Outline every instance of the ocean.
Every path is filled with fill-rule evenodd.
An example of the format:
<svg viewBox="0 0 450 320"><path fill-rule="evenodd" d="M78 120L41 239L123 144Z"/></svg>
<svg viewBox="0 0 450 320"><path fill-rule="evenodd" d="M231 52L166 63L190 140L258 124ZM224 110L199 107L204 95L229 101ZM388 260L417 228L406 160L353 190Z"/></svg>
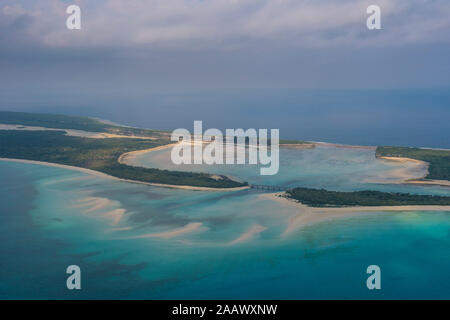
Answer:
<svg viewBox="0 0 450 320"><path fill-rule="evenodd" d="M450 299L450 282L447 273L450 267L450 212L407 211L363 214L325 221L295 229L287 235L283 234L297 211L292 207L262 196L263 192L255 190L232 192L208 192L160 188L106 179L75 171L26 163L0 162L0 174L3 182L0 186L0 298L117 299L415 299ZM320 147L315 149L284 149L280 150L281 169L278 177L260 177L251 166L224 167L222 173L234 174L248 181L290 186L324 187L336 190L357 190L369 188L378 190L450 195L450 188L434 186L407 186L394 183L405 173L411 174L416 168L375 159L373 150ZM134 160L142 165L168 167L168 149L140 155ZM68 265L80 265L82 290L67 290L66 285ZM378 265L381 269L381 290L368 290L366 286L368 265Z"/></svg>
<svg viewBox="0 0 450 320"><path fill-rule="evenodd" d="M360 145L387 145L444 148L450 148L450 106L450 88L420 89L394 89L316 90L294 89L252 89L194 92L153 93L149 87L149 92L131 95L125 92L113 92L101 96L79 95L69 98L54 96L50 101L39 96L22 101L21 97L9 97L7 93L3 94L1 110L11 110L89 116L110 120L118 123L146 128L173 130L177 128L185 128L193 132L193 120L202 120L204 128L217 128L223 131L227 128L257 128L280 129L281 138Z"/></svg>

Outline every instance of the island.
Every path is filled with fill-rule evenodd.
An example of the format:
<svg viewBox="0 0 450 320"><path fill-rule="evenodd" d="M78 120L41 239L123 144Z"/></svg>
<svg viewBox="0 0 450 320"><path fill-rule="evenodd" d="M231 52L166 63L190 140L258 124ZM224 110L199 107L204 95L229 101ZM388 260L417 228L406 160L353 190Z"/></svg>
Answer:
<svg viewBox="0 0 450 320"><path fill-rule="evenodd" d="M103 123L95 119L80 117L12 112L0 112L0 124L4 125L0 133L0 158L26 160L57 164L92 170L132 182L142 182L161 186L190 188L196 190L212 189L223 190L234 190L249 186L246 182L235 181L224 175L214 175L203 173L161 170L156 168L146 168L126 165L118 161L121 155L133 151L151 149L171 144L169 133L162 131L116 126ZM97 132L113 134L113 136L107 135L102 138L90 138L83 136L90 132ZM81 130L89 130L84 132L78 132Z"/></svg>
<svg viewBox="0 0 450 320"><path fill-rule="evenodd" d="M89 117L2 111L0 115L0 160L38 161L42 164L53 164L94 171L112 177L132 182L179 188L190 188L196 190L239 190L250 188L249 184L225 175L164 170L129 165L124 159L139 153L170 147L174 144L170 139L170 132L117 125ZM297 187L287 191L286 196L309 206L367 206L438 205L449 205L449 197L388 193L373 191L338 192ZM450 150L382 146L376 148L375 157L382 159L401 161L420 161L428 166L428 173L423 179L406 181L410 183L437 184L450 186ZM279 146L305 148L313 148L321 143L312 143L300 140L281 140Z"/></svg>
<svg viewBox="0 0 450 320"><path fill-rule="evenodd" d="M422 148L401 147L383 146L379 146L376 150L376 157L382 159L394 161L408 161L410 160L421 161L428 165L428 174L421 179L410 180L405 182L420 184L432 184L450 186L450 150Z"/></svg>
<svg viewBox="0 0 450 320"><path fill-rule="evenodd" d="M285 196L290 199L296 200L302 204L312 207L342 207L365 206L406 206L433 205L437 206L441 205L450 205L450 196L445 196L423 195L404 193L395 193L365 190L361 191L345 192L331 191L323 189L316 189L299 187L286 191Z"/></svg>
<svg viewBox="0 0 450 320"><path fill-rule="evenodd" d="M0 124L9 125L19 125L25 127L38 127L56 129L63 129L80 130L89 132L106 133L117 136L149 138L165 138L169 139L171 133L159 130L143 129L119 125L112 125L94 118L53 114L16 112L10 111L0 111Z"/></svg>

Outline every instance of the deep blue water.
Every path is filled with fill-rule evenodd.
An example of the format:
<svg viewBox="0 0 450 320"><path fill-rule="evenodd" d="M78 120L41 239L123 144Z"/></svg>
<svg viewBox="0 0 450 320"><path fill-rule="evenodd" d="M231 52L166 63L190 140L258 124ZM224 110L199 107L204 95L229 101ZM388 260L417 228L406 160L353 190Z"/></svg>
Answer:
<svg viewBox="0 0 450 320"><path fill-rule="evenodd" d="M203 120L204 129L211 128L278 128L283 138L365 145L393 145L450 148L450 89L349 90L317 90L275 89L233 90L218 92L195 92L185 93L128 95L124 93L116 92L101 97L79 96L68 99L56 95L51 101L42 101L37 97L31 101L22 102L4 95L0 108L4 110L12 109L25 111L48 112L94 116L124 124L148 128L172 130L178 128L186 128L193 131L193 120Z"/></svg>

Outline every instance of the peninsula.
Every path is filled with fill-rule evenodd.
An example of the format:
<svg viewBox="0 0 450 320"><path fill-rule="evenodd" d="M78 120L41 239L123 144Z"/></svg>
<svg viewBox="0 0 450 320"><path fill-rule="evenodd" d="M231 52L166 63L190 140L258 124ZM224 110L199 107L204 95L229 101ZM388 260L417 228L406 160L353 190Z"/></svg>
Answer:
<svg viewBox="0 0 450 320"><path fill-rule="evenodd" d="M171 144L169 132L110 125L91 118L41 114L10 112L0 112L0 124L12 126L7 129L0 130L0 158L27 160L70 166L97 171L114 177L132 182L151 183L161 186L187 188L191 187L195 190L213 189L222 190L234 190L247 187L247 183L234 181L226 176L187 172L162 170L155 168L145 168L126 165L118 161L122 155L134 151L155 148ZM90 138L82 135L90 136L90 132L114 134L113 137L106 136ZM77 130L75 134L70 130Z"/></svg>

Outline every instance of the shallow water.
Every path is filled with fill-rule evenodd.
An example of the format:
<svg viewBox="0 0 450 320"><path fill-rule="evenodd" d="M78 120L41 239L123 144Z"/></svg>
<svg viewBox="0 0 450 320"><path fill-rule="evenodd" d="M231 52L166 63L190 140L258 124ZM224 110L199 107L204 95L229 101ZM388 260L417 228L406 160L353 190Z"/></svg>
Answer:
<svg viewBox="0 0 450 320"><path fill-rule="evenodd" d="M13 162L0 162L0 174L3 182L0 188L0 298L149 298L153 299L174 298L252 298L256 299L337 298L450 298L450 281L447 275L450 265L450 212L406 212L370 214L324 222L298 229L287 237L281 236L295 211L288 206L261 197L259 192L252 190L233 192L205 192L159 188L105 179L65 169ZM288 186L298 185L342 190L371 189L450 195L450 188L411 186L371 182L376 178L390 179L392 171L403 167L397 163L375 160L371 150L318 148L313 150L281 150L281 171L276 177L262 177L246 166L235 166L231 168L212 168L211 172L235 175L248 181ZM72 264L80 265L82 272L82 291L70 291L65 288L66 267ZM366 288L366 267L372 264L380 265L382 272L382 290L374 292ZM165 160L166 150L143 155L135 160L150 166L172 167Z"/></svg>
<svg viewBox="0 0 450 320"><path fill-rule="evenodd" d="M277 175L260 175L260 165L205 165L175 165L171 160L171 148L138 154L126 161L131 165L145 167L184 171L205 172L228 175L253 184L275 185L286 187L300 187L323 188L331 190L348 191L367 189L385 191L393 191L432 194L447 194L448 188L429 186L425 187L400 184L404 179L423 177L427 172L426 168L413 162L400 163L376 158L374 150L366 149L356 149L318 146L312 149L302 149L280 148L279 153L280 166Z"/></svg>

